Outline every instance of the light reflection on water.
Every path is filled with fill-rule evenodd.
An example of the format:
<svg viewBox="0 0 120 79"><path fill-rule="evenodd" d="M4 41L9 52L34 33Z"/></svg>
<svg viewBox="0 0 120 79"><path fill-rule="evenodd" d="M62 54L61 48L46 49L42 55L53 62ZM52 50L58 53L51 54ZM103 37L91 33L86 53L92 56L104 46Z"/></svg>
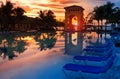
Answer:
<svg viewBox="0 0 120 79"><path fill-rule="evenodd" d="M27 33L15 33L0 35L0 62L6 59L9 60L11 60L23 53L31 46L34 44L36 45L32 48L34 48L40 51L46 51L47 49L51 50L50 49L58 47L56 48L58 48L62 46L65 50L64 49L65 53L65 54L72 55L77 55L81 54L81 53L83 49L84 48L88 45L102 44L105 43L106 38L107 39L111 39L111 35L109 33L107 34L98 33L94 32L84 32L86 33L77 32L71 33L73 32L60 32L56 31L58 32L48 32L44 33L40 32L36 33L37 32ZM54 45L58 44L57 45L57 46ZM61 39L62 37L62 41Z"/></svg>
<svg viewBox="0 0 120 79"><path fill-rule="evenodd" d="M66 36L65 41L65 54L74 55L80 55L84 53L82 50L87 46L89 45L92 46L98 44L96 45L100 44L103 44L107 41L105 40L111 39L111 36L108 32L107 34L103 33L91 32L84 32L86 33L78 32L66 32L65 36L66 34L65 38Z"/></svg>
<svg viewBox="0 0 120 79"><path fill-rule="evenodd" d="M34 32L36 33L18 33L4 34L5 35L1 34L0 35L0 62L6 59L7 60L11 60L23 53L31 46L29 45L35 44L36 46L35 45L36 49L38 49L40 51L53 48L56 43L57 37L58 37L56 33L57 32L49 32L43 33L37 32L39 33Z"/></svg>

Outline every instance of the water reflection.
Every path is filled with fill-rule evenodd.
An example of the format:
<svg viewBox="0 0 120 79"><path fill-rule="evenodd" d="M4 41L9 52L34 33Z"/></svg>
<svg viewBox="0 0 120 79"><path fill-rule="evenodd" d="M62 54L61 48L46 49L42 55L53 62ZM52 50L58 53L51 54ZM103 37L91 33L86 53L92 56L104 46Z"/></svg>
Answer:
<svg viewBox="0 0 120 79"><path fill-rule="evenodd" d="M30 43L32 45L37 43L36 47L40 46L39 47L39 48L42 52L42 50L46 50L47 48L49 49L53 48L56 43L57 37L56 32L43 32L45 33L41 32L33 32L23 33L19 33L15 32L17 33L5 34L0 34L0 58L4 59L8 59L10 60L14 59L14 57L20 56L18 55L26 51L29 46ZM28 41L29 39L29 43Z"/></svg>
<svg viewBox="0 0 120 79"><path fill-rule="evenodd" d="M71 32L66 32L65 35L65 54L80 54L82 50L83 46L83 33L79 32L73 32L75 33Z"/></svg>
<svg viewBox="0 0 120 79"><path fill-rule="evenodd" d="M75 33L70 32L66 32L65 35L65 54L74 55L80 55L84 53L82 50L87 46L90 46L88 45L92 46L98 44L96 45L101 44L103 44L107 41L105 40L111 39L111 37L109 33L105 34L107 33L102 33L98 32L100 33L94 32L83 32L85 33L79 32L73 32Z"/></svg>
<svg viewBox="0 0 120 79"><path fill-rule="evenodd" d="M56 34L56 32L50 32L48 33L41 33L40 36L38 35L35 36L35 39L37 43L38 41L37 45L39 45L39 48L42 52L42 50L46 50L48 48L49 49L53 48L55 44L57 39Z"/></svg>
<svg viewBox="0 0 120 79"><path fill-rule="evenodd" d="M0 38L1 48L1 52L0 53L2 54L0 54L3 59L5 59L7 56L9 60L14 59L12 58L16 57L18 56L14 53L16 52L20 52L18 53L25 51L25 47L26 43L22 40L16 40L17 36L16 34L3 34L5 35L1 35Z"/></svg>
<svg viewBox="0 0 120 79"><path fill-rule="evenodd" d="M27 50L30 44L31 45L35 44L36 49L40 52L44 50L53 48L55 45L58 38L62 36L60 35L64 33L63 32L58 32L60 33L54 32L30 32L26 33L15 33L0 35L0 58L5 59L9 58L7 59L11 60L15 58L14 57L20 56L18 55L21 54ZM88 45L92 45L104 43L106 40L107 39L111 39L111 35L109 33L107 34L100 33L94 32L84 32L86 33L78 32L65 32L64 34L65 40L65 54L75 55L78 54L76 55L82 54L83 50L82 52L83 48L84 48ZM59 46L61 44L60 40L59 42ZM31 50L30 48L29 51ZM29 39L29 43L28 41Z"/></svg>
<svg viewBox="0 0 120 79"><path fill-rule="evenodd" d="M113 42L114 42L116 47L120 47L120 33L118 32L113 32L115 33L111 33L111 38Z"/></svg>

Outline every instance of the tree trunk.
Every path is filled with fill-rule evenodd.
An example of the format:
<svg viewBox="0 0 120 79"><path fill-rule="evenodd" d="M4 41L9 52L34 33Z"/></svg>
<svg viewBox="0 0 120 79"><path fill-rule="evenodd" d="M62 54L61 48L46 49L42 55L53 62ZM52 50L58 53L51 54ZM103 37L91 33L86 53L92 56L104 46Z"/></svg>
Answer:
<svg viewBox="0 0 120 79"><path fill-rule="evenodd" d="M101 20L101 31L103 28L103 20Z"/></svg>
<svg viewBox="0 0 120 79"><path fill-rule="evenodd" d="M99 29L100 24L99 26L99 20L97 20L98 22L98 31Z"/></svg>

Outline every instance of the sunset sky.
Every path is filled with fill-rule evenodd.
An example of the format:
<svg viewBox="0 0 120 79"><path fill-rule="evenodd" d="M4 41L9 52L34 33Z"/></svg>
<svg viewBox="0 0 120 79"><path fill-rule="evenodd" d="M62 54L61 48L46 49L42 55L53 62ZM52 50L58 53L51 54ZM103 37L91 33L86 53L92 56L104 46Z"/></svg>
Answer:
<svg viewBox="0 0 120 79"><path fill-rule="evenodd" d="M15 3L14 6L19 6L23 8L26 12L25 15L27 15L31 17L35 17L39 15L37 14L39 11L40 10L49 10L49 9L53 11L55 13L56 17L60 19L60 18L63 19L64 17L64 11L65 13L64 7L72 5L77 5L81 6L85 9L84 12L85 17L90 11L92 11L95 6L98 6L104 4L108 1L110 1L116 4L116 6L119 6L120 8L120 0L8 0L11 1L13 3ZM5 2L5 0L0 0L3 1Z"/></svg>

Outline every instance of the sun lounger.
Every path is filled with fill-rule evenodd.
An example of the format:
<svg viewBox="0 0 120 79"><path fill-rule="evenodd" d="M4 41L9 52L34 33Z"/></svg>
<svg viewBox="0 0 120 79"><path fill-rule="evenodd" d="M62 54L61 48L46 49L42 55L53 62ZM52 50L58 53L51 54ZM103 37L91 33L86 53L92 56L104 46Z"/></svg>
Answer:
<svg viewBox="0 0 120 79"><path fill-rule="evenodd" d="M66 64L63 66L63 70L64 72L67 71L72 71L77 72L81 71L79 72L93 73L97 74L101 73L105 73L112 65L114 61L114 60L116 57L116 55L115 55L111 57L107 63L103 66L91 66L85 65L75 64L69 63L71 64Z"/></svg>
<svg viewBox="0 0 120 79"><path fill-rule="evenodd" d="M83 50L83 51L90 52L90 51L97 52L104 52L109 50L111 48L86 48L84 49Z"/></svg>
<svg viewBox="0 0 120 79"><path fill-rule="evenodd" d="M86 48L107 48L113 46L113 43L112 42L108 42L108 43L100 45L92 46L86 46Z"/></svg>
<svg viewBox="0 0 120 79"><path fill-rule="evenodd" d="M83 51L90 52L105 52L111 49L114 49L114 46L109 46L100 48L102 47L99 48L97 47L89 47L91 46L84 48Z"/></svg>
<svg viewBox="0 0 120 79"><path fill-rule="evenodd" d="M87 47L83 49L83 51L90 52L105 52L109 50L109 49L113 49L114 47L113 43L112 42L108 42L106 43L101 45L91 46L85 46Z"/></svg>
<svg viewBox="0 0 120 79"><path fill-rule="evenodd" d="M91 61L96 61L100 62L101 61L106 61L111 55L112 57L113 52L112 54L113 50L112 50L108 52L102 56L75 56L73 57L74 61L86 60Z"/></svg>
<svg viewBox="0 0 120 79"><path fill-rule="evenodd" d="M86 48L92 48L90 49L95 48L98 49L96 48L104 49L112 47L114 45L109 44L111 45L105 46L86 46Z"/></svg>

